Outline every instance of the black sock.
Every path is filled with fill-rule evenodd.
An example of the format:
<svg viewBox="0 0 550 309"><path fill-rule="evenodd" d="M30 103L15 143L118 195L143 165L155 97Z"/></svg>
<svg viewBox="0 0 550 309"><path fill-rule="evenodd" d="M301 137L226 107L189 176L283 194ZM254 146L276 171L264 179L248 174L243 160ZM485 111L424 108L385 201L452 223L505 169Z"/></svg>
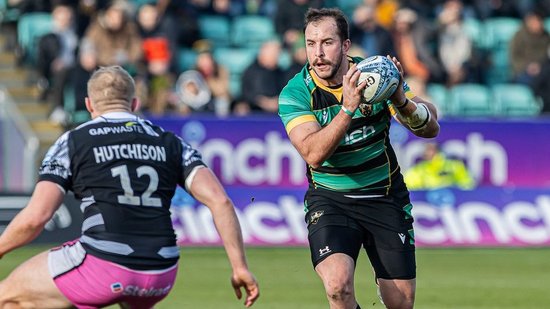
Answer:
<svg viewBox="0 0 550 309"><path fill-rule="evenodd" d="M356 309L361 309L361 307L359 305L358 303Z"/></svg>

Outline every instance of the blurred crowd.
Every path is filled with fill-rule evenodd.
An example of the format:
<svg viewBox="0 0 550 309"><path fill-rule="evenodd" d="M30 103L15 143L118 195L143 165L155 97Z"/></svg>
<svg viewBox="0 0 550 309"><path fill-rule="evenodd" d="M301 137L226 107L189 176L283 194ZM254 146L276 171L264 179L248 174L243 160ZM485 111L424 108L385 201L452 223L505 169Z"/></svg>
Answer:
<svg viewBox="0 0 550 309"><path fill-rule="evenodd" d="M212 113L219 116L277 112L277 96L288 80L300 70L306 61L302 30L304 13L310 7L339 7L349 16L354 55L367 56L377 54L397 55L404 67L407 81L418 95L429 97L425 87L432 83L442 84L449 88L462 83L490 84L491 54L477 42L467 21L472 20L480 22L497 17L510 17L522 21L506 48L511 73L502 80L528 85L544 102L544 112L550 111L550 35L545 27L545 20L550 14L550 0L332 0L188 0L159 0L155 1L105 0L8 0L8 7L18 9L20 13L50 12L54 23L51 33L41 36L37 48L36 69L39 75L38 83L42 100L55 103L52 120L63 120L68 87L72 88L77 110L83 110L87 79L97 66L121 64L135 76L143 112L159 115L168 114ZM243 15L263 16L272 21L276 35L261 43L247 67L238 74L237 89L232 89L231 57L215 57L217 43L204 37L200 22L201 16L222 16L232 21ZM181 49L192 50L196 56L190 67L185 67L178 56Z"/></svg>

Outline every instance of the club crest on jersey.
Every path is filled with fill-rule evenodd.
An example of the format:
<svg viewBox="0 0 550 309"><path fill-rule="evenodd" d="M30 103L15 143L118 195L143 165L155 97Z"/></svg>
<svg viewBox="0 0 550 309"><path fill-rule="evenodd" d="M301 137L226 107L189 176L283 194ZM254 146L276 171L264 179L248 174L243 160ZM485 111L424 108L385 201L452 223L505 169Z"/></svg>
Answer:
<svg viewBox="0 0 550 309"><path fill-rule="evenodd" d="M370 104L361 103L359 106L360 112L361 110L362 115L366 116L370 116L372 113L372 105Z"/></svg>
<svg viewBox="0 0 550 309"><path fill-rule="evenodd" d="M114 293L121 293L123 290L123 285L119 282L111 284L111 291Z"/></svg>
<svg viewBox="0 0 550 309"><path fill-rule="evenodd" d="M322 215L324 214L324 211L322 210L320 211L315 211L315 212L311 214L310 219L310 223L313 224L317 224L317 223Z"/></svg>

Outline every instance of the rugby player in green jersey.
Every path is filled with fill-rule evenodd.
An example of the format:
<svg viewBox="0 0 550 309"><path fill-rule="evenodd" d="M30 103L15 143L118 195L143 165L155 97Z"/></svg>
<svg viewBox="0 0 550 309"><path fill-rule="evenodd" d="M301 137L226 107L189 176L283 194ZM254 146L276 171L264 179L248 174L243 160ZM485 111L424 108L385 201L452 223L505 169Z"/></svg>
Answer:
<svg viewBox="0 0 550 309"><path fill-rule="evenodd" d="M350 42L348 24L342 12L337 9L311 9L306 13L304 31L308 63L285 87L279 96L279 113L291 141L306 162L309 187L305 197L306 217L312 262L324 285L330 308L360 309L355 297L354 284L355 263L362 245L365 249L374 270L381 297L387 308L414 308L416 270L414 238L409 193L405 184L393 149L389 140L389 130L392 117L419 137L433 138L439 133L435 106L413 94L406 83L401 81L398 88L389 100L359 107L365 83L357 83L360 73L355 66L362 58L348 56ZM401 74L403 69L399 61L392 57Z"/></svg>

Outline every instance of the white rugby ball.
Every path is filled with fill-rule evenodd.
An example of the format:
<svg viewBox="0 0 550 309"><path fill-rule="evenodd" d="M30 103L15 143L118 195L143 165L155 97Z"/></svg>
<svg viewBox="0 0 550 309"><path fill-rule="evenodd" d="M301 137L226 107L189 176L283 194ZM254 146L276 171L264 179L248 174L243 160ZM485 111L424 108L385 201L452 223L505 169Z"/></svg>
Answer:
<svg viewBox="0 0 550 309"><path fill-rule="evenodd" d="M384 56L378 55L366 58L357 64L357 69L361 71L361 73L357 83L359 83L366 79L367 85L363 93L363 101L367 104L371 104L387 100L395 91L399 85L400 75L398 68L396 66L391 60Z"/></svg>

